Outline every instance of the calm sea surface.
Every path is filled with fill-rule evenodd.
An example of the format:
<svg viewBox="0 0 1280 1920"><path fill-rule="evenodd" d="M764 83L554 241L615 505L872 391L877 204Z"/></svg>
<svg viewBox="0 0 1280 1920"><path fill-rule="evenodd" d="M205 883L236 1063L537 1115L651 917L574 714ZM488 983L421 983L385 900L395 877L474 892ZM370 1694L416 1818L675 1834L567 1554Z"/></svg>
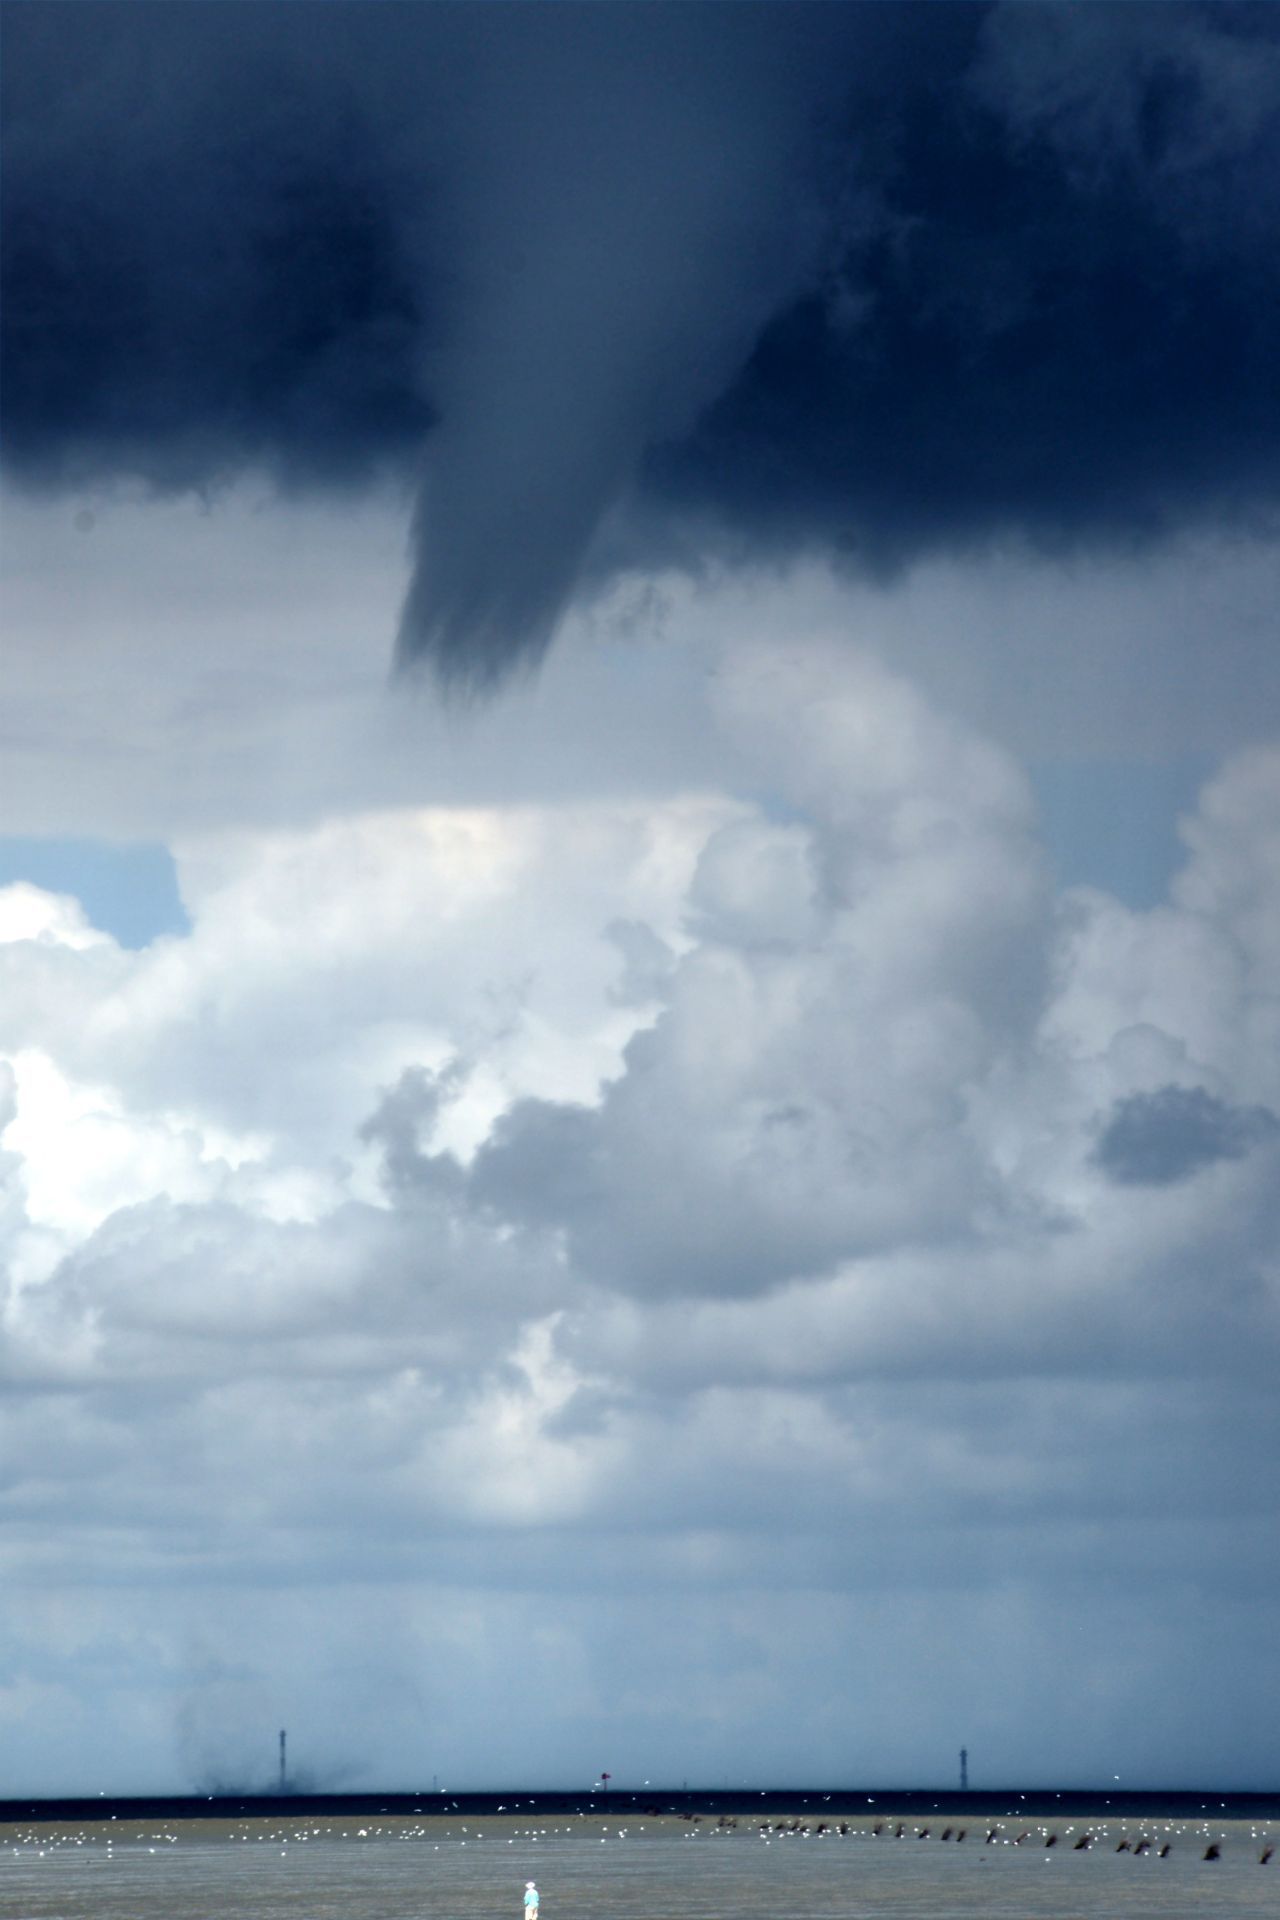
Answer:
<svg viewBox="0 0 1280 1920"><path fill-rule="evenodd" d="M896 1839L892 1820L877 1837L864 1819L837 1833L762 1833L744 1817L734 1829L668 1818L561 1816L555 1818L281 1819L16 1824L0 1828L0 1912L6 1920L421 1920L425 1916L521 1920L524 1881L538 1879L544 1920L738 1920L943 1920L947 1916L1017 1916L1019 1920L1084 1920L1084 1916L1193 1920L1280 1913L1280 1822L1236 1821L999 1822L995 1840L987 1841L988 1819L959 1831L915 1818ZM1218 1860L1203 1859L1210 1843L1220 1847Z"/></svg>

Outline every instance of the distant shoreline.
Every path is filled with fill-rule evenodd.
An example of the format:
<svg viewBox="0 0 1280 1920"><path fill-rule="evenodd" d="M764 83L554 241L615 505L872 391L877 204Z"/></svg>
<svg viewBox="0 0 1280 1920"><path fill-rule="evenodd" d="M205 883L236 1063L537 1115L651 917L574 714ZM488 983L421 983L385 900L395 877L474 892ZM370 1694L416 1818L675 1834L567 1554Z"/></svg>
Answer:
<svg viewBox="0 0 1280 1920"><path fill-rule="evenodd" d="M870 1786L857 1788L693 1789L649 1788L595 1792L541 1791L519 1788L488 1792L236 1793L181 1795L43 1797L0 1800L0 1823L122 1820L180 1820L361 1815L414 1816L610 1813L641 1814L880 1816L931 1814L1015 1819L1019 1817L1191 1819L1280 1819L1280 1791L1225 1792L1219 1789L1122 1791L1118 1789L903 1789Z"/></svg>

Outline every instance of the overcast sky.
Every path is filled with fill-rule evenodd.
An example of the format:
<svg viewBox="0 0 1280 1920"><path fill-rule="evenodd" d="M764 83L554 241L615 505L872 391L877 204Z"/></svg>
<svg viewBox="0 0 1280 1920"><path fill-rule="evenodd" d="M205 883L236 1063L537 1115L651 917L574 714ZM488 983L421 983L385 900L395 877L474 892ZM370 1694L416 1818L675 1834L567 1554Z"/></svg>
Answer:
<svg viewBox="0 0 1280 1920"><path fill-rule="evenodd" d="M283 1724L302 1785L674 1782L954 1783L963 1744L974 1784L1274 1785L1280 1577L1280 665L1280 13L1247 5L164 5L8 0L3 64L4 642L0 687L1 1794L204 1789L269 1782Z"/></svg>

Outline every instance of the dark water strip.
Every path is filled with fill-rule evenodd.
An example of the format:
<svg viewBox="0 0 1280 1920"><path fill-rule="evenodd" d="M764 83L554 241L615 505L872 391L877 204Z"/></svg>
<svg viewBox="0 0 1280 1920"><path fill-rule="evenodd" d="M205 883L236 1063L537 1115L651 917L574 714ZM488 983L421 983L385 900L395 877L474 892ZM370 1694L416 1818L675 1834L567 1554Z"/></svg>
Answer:
<svg viewBox="0 0 1280 1920"><path fill-rule="evenodd" d="M302 1819L339 1816L456 1814L480 1817L500 1814L544 1816L582 1813L767 1816L804 1813L820 1816L935 1814L975 1818L1106 1818L1272 1820L1280 1818L1280 1791L1224 1792L1218 1789L1121 1791L1113 1789L905 1789L867 1786L858 1788L734 1789L659 1789L564 1792L513 1788L498 1792L387 1792L315 1794L263 1793L118 1797L103 1796L0 1800L0 1821L70 1823L88 1820L192 1820L260 1816Z"/></svg>

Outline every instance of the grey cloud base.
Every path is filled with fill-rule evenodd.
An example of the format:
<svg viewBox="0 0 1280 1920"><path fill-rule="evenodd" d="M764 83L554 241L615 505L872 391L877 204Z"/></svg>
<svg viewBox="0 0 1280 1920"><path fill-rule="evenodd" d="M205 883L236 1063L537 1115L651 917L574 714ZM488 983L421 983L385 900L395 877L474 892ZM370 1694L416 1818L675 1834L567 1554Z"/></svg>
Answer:
<svg viewBox="0 0 1280 1920"><path fill-rule="evenodd" d="M879 574L930 552L1014 539L1056 551L1123 546L1190 526L1259 525L1273 515L1280 478L1276 197L1280 147L1280 48L1269 12L1239 7L418 7L45 6L6 13L4 207L6 458L13 474L47 489L139 478L159 488L213 489L243 469L266 469L288 488L359 486L388 473L419 492L400 654L476 684L540 650L576 588L623 565L818 548Z"/></svg>
<svg viewBox="0 0 1280 1920"><path fill-rule="evenodd" d="M1158 1186L1174 1183L1222 1160L1238 1159L1280 1132L1280 1121L1267 1107L1234 1108L1209 1094L1204 1088L1170 1085L1148 1093L1132 1095L1120 1101L1100 1134L1096 1158L1113 1179L1125 1184Z"/></svg>

